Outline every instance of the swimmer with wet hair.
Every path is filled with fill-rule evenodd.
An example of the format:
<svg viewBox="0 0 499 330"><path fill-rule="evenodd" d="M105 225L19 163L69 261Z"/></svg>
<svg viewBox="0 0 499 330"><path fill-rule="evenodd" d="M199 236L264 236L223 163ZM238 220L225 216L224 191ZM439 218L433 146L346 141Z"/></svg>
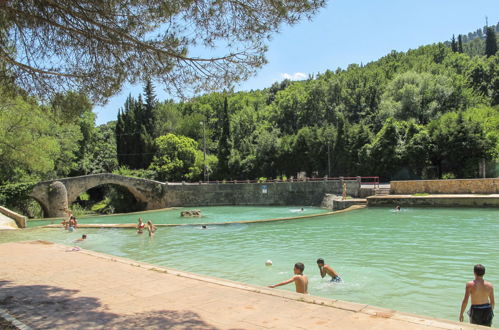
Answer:
<svg viewBox="0 0 499 330"><path fill-rule="evenodd" d="M338 273L331 267L330 266L325 264L324 259L320 258L318 259L317 260L317 264L319 268L321 277L323 278L327 275L331 276L331 282L335 282L338 283L342 282L342 280Z"/></svg>
<svg viewBox="0 0 499 330"><path fill-rule="evenodd" d="M303 273L305 267L303 263L299 262L294 265L294 276L288 280L274 285L269 286L269 288L274 288L279 286L286 285L293 282L295 283L295 288L297 293L308 294L308 277L305 275Z"/></svg>
<svg viewBox="0 0 499 330"><path fill-rule="evenodd" d="M87 235L85 234L83 234L81 238L78 239L74 242L81 242L86 240L87 239Z"/></svg>

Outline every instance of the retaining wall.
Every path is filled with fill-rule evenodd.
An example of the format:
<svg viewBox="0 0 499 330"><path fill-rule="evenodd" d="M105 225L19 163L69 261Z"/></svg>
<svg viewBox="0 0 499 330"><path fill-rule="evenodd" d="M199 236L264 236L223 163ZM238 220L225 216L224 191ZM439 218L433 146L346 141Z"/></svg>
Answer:
<svg viewBox="0 0 499 330"><path fill-rule="evenodd" d="M450 207L499 207L499 195L493 195L489 196L483 195L468 195L463 194L459 195L437 195L423 196L401 195L377 196L372 196L367 198L368 207L381 206L392 206L399 205L403 207L416 206Z"/></svg>
<svg viewBox="0 0 499 330"><path fill-rule="evenodd" d="M495 194L499 193L499 178L490 178L486 179L462 179L440 180L422 180L400 181L392 181L390 184L390 194L397 195L422 193L437 194Z"/></svg>
<svg viewBox="0 0 499 330"><path fill-rule="evenodd" d="M348 195L354 196L358 196L360 189L360 180L346 180L344 181L318 181L296 182L281 182L257 184L252 183L248 184L241 183L231 184L189 185L168 185L165 191L162 204L165 206L190 206L245 205L310 205L319 206L327 193L341 195L342 189L342 183L346 183Z"/></svg>

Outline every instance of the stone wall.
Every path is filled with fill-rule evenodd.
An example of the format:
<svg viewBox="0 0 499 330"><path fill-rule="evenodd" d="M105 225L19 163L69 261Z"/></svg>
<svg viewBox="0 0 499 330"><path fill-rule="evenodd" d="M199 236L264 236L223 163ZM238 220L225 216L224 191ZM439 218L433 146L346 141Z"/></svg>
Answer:
<svg viewBox="0 0 499 330"><path fill-rule="evenodd" d="M96 174L87 176L73 177L41 182L36 185L30 195L38 201L43 208L45 217L64 217L67 206L74 202L79 194L99 185L112 184L124 187L139 201L143 203L145 209L150 210L176 206L257 205L307 205L320 206L324 195L328 193L341 195L343 182L347 185L347 195L354 197L359 197L361 184L360 177L355 180L342 180L328 181L324 180L310 181L276 182L258 184L254 183L185 184L177 183L166 183L111 174Z"/></svg>
<svg viewBox="0 0 499 330"><path fill-rule="evenodd" d="M402 207L429 206L434 207L499 207L499 198L491 196L452 195L454 196L446 195L418 196L403 195L395 195L391 196L372 196L367 198L368 205L369 207L382 206L389 206L394 207L399 204Z"/></svg>
<svg viewBox="0 0 499 330"><path fill-rule="evenodd" d="M491 178L487 179L462 179L440 180L424 180L402 181L392 181L390 187L390 194L398 195L399 194L414 194L418 193L441 194L495 194L499 193L499 178Z"/></svg>
<svg viewBox="0 0 499 330"><path fill-rule="evenodd" d="M256 184L252 183L248 184L243 183L231 184L189 185L168 185L164 196L163 203L164 206L189 206L244 205L309 205L320 206L325 194L329 193L341 195L342 187L341 181L309 181L307 182L283 182ZM353 196L358 196L360 189L360 182L355 180L349 181L342 181L347 184L347 194Z"/></svg>

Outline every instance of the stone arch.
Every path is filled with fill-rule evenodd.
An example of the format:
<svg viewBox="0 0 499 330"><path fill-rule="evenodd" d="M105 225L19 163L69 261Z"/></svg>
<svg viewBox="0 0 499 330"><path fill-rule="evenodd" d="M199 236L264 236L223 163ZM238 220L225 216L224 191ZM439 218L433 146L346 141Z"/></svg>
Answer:
<svg viewBox="0 0 499 330"><path fill-rule="evenodd" d="M147 205L148 200L144 193L140 191L133 184L125 182L120 178L111 177L93 176L89 176L85 177L81 177L81 180L64 182L67 190L67 200L69 205L75 202L78 197L79 196L90 189L100 186L107 185L115 185L123 187L127 189L134 198L138 201L143 203Z"/></svg>
<svg viewBox="0 0 499 330"><path fill-rule="evenodd" d="M82 193L97 186L108 185L115 185L123 187L147 210L163 207L164 203L165 184L161 182L106 173L66 178L49 181L44 181L37 184L33 189L30 195L41 205L44 212L44 217L62 217L66 215L65 211L70 204L76 201L77 197Z"/></svg>
<svg viewBox="0 0 499 330"><path fill-rule="evenodd" d="M29 195L30 199L31 198L39 204L41 208L43 213L43 217L49 217L49 208L47 204L46 204L38 198L32 195Z"/></svg>

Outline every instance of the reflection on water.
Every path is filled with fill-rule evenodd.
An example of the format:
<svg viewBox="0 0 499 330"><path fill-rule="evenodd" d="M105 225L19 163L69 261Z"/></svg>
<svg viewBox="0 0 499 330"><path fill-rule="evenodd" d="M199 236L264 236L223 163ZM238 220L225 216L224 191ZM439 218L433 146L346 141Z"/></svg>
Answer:
<svg viewBox="0 0 499 330"><path fill-rule="evenodd" d="M499 284L499 250L495 248L499 242L499 209L452 209L408 208L398 212L383 208L374 208L322 217L282 222L210 226L205 230L195 226L189 227L159 228L152 240L147 234L139 235L133 229L92 229L70 233L60 229L29 229L21 231L0 232L0 242L33 239L45 239L182 270L260 285L270 285L291 277L294 263L299 261L305 263L305 274L310 277L309 292L314 295L375 305L399 310L455 320L458 314L466 280L472 279L473 264L482 263L487 267L486 279ZM328 279L320 277L316 262L320 256L340 274L345 283L330 283ZM237 215L243 217L245 208L227 207L218 209L227 219ZM73 242L84 233L88 234L88 240L77 245ZM267 215L272 212L253 207L253 214ZM282 214L290 214L290 208L281 208ZM294 286L288 285L281 289L293 291ZM271 259L274 266L266 266L265 261Z"/></svg>

